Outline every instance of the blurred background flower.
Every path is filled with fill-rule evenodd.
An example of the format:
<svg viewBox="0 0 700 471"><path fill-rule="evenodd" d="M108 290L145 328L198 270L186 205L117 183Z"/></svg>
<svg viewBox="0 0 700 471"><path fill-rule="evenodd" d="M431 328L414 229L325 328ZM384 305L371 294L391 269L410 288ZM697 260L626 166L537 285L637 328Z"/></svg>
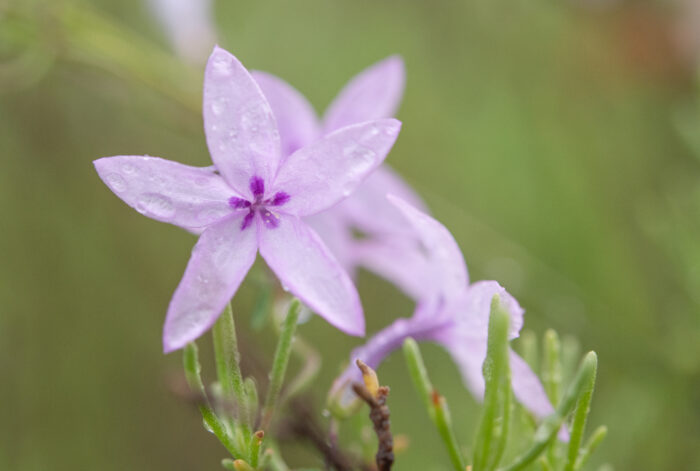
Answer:
<svg viewBox="0 0 700 471"><path fill-rule="evenodd" d="M610 433L592 464L610 463L617 469L700 469L700 268L700 129L696 66L676 40L680 21L691 17L677 4L617 1L605 8L590 8L582 2L479 0L430 2L374 1L244 2L220 0L211 5L219 42L252 68L271 71L293 84L319 110L325 108L350 76L390 54L401 54L407 67L405 97L397 117L406 124L388 161L421 195L435 217L449 227L461 247L473 279L497 279L527 310L525 327L540 332L550 326L599 352L600 370L591 423L608 425ZM0 470L71 469L217 469L222 449L199 430L202 419L171 390L171 375L180 372L179 355L161 356L160 334L164 309L185 267L194 237L139 216L113 197L94 174L92 159L120 153L149 153L197 166L210 161L201 129L202 66L171 53L172 46L144 0L43 1L13 0L0 4L0 138L3 166L0 175ZM416 399L400 354L393 354L378 369L383 383L392 386L392 428L413 440L402 459L417 469L445 469L448 464L426 414L415 414ZM439 347L423 348L433 381L450 402L459 437L469 437L478 419L478 405L463 386L456 367ZM323 353L323 366L313 392L320 404L351 349L361 344L313 317L298 332ZM412 311L412 302L382 279L361 271L358 282L370 334ZM270 358L249 352L271 352L269 333L255 331L248 322L259 299L259 282L253 277L244 282L234 305L248 373L270 364ZM209 340L201 343L203 365L211 364ZM292 449L300 463L309 463L305 451ZM259 259L253 273L266 276Z"/></svg>

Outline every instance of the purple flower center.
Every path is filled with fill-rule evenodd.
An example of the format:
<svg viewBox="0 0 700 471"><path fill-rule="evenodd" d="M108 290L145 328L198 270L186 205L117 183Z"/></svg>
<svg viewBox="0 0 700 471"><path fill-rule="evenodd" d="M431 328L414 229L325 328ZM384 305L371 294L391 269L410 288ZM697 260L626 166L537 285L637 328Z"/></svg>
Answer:
<svg viewBox="0 0 700 471"><path fill-rule="evenodd" d="M247 208L249 212L245 215L240 230L244 230L252 224L256 214L259 214L266 227L272 229L279 226L279 216L267 207L275 207L284 205L291 199L290 195L282 191L276 192L272 197L265 199L265 185L262 178L255 176L250 179L250 189L253 195L253 201L237 197L231 197L228 201L230 207L234 209L243 209Z"/></svg>

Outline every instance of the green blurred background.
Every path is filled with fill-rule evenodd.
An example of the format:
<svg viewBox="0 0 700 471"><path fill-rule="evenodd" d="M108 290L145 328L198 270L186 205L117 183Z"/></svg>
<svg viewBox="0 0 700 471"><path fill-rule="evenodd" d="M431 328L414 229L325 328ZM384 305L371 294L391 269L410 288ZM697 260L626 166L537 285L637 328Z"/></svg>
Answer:
<svg viewBox="0 0 700 471"><path fill-rule="evenodd" d="M321 111L351 76L388 54L401 53L407 65L407 93L398 116L405 126L388 161L422 194L436 217L452 231L464 252L472 279L498 279L527 308L526 326L541 334L549 326L578 338L583 348L599 352L599 381L593 405L592 425L608 424L610 433L593 463L609 463L616 469L700 470L700 200L696 73L696 66L674 42L676 19L685 12L657 2L590 7L583 2L544 0L383 1L357 0L242 1L219 0L214 7L220 42L251 68L273 72L293 84ZM203 431L197 411L171 390L180 373L180 354L162 355L160 337L165 310L196 240L189 233L146 219L122 203L98 180L91 163L97 157L119 154L149 154L199 166L209 163L198 107L202 67L181 68L143 0L106 0L78 3L78 9L107 22L66 20L62 8L71 2L24 0L0 5L0 463L1 470L167 470L218 469L225 450ZM397 469L448 469L448 459L408 379L401 354L394 354L379 368L380 379L391 386L392 429L411 438L411 445L398 459ZM468 443L478 421L478 405L462 385L454 365L439 347L423 348L434 381L451 404L460 441ZM312 393L320 404L351 347L358 345L315 317L298 331L323 353L323 368ZM358 281L370 333L412 311L412 304L387 282L363 272ZM258 291L255 281L247 281L233 303L250 371L269 365L275 334L250 330L250 316ZM209 336L200 341L207 377L212 378Z"/></svg>

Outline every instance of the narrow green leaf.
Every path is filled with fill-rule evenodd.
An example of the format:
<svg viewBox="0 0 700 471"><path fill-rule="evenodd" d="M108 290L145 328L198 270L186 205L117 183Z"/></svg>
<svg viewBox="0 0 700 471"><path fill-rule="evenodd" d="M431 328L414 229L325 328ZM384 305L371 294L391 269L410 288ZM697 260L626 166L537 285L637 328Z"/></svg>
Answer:
<svg viewBox="0 0 700 471"><path fill-rule="evenodd" d="M418 392L432 420L434 420L434 409L432 399L432 394L434 390L433 386L429 379L425 365L417 343L413 338L407 338L403 344L403 351L411 377Z"/></svg>
<svg viewBox="0 0 700 471"><path fill-rule="evenodd" d="M529 330L524 330L521 334L519 339L521 356L530 367L536 374L539 370L539 355L537 337L533 331Z"/></svg>
<svg viewBox="0 0 700 471"><path fill-rule="evenodd" d="M183 363L186 379L191 390L199 396L198 401L198 406L204 422L205 428L212 432L226 448L233 457L240 456L240 450L235 445L226 427L214 413L209 403L204 385L201 379L201 367L198 358L198 351L195 343L191 342L183 349Z"/></svg>
<svg viewBox="0 0 700 471"><path fill-rule="evenodd" d="M246 397L247 405L246 409L247 409L249 415L248 422L254 428L256 424L259 405L259 401L257 387L255 382L253 378L249 377L244 380L244 386Z"/></svg>
<svg viewBox="0 0 700 471"><path fill-rule="evenodd" d="M599 426L593 433L587 442L585 446L581 449L577 460L574 469L578 471L583 468L592 454L604 439L607 434L607 426Z"/></svg>
<svg viewBox="0 0 700 471"><path fill-rule="evenodd" d="M262 443L265 435L263 431L258 431L253 434L251 439L250 456L250 464L253 468L257 468L259 460Z"/></svg>
<svg viewBox="0 0 700 471"><path fill-rule="evenodd" d="M301 305L298 299L293 299L289 308L281 330L277 345L273 362L272 370L270 374L270 381L262 413L262 418L261 429L266 430L270 424L275 407L278 400L289 361L293 337L297 326Z"/></svg>
<svg viewBox="0 0 700 471"><path fill-rule="evenodd" d="M584 434L588 415L590 411L590 405L595 385L596 375L595 369L577 402L576 409L574 413L573 420L571 427L571 434L568 446L567 460L563 471L574 471Z"/></svg>
<svg viewBox="0 0 700 471"><path fill-rule="evenodd" d="M493 297L489 321L487 351L483 366L483 373L485 384L482 419L475 439L473 471L489 471L495 469L503 455L507 438L507 434L510 418L510 408L512 396L508 356L509 352L509 344L508 339L510 316L508 312L502 308L498 295Z"/></svg>
<svg viewBox="0 0 700 471"><path fill-rule="evenodd" d="M560 399L560 389L562 380L561 363L561 344L557 333L553 329L549 329L545 332L544 343L544 364L542 370L542 379L545 390L552 404L557 404Z"/></svg>
<svg viewBox="0 0 700 471"><path fill-rule="evenodd" d="M586 390L591 379L595 375L597 367L597 357L595 352L589 352L584 358L575 376L554 413L546 417L535 433L531 447L515 459L513 463L501 469L505 471L516 471L524 469L530 464L537 459L547 446L554 438L567 417L573 410L577 401Z"/></svg>
<svg viewBox="0 0 700 471"><path fill-rule="evenodd" d="M213 330L216 370L222 393L222 399L225 405L225 409L234 411L234 417L230 417L233 426L236 418L245 436L250 435L250 426L248 422L249 415L246 409L247 401L243 380L240 369L240 356L237 346L237 339L232 310L228 303L221 315L214 325Z"/></svg>
<svg viewBox="0 0 700 471"><path fill-rule="evenodd" d="M465 465L452 425L448 406L445 398L438 393L433 387L428 376L423 359L417 344L411 337L403 342L403 350L411 377L425 405L429 415L446 447L455 471L464 471Z"/></svg>

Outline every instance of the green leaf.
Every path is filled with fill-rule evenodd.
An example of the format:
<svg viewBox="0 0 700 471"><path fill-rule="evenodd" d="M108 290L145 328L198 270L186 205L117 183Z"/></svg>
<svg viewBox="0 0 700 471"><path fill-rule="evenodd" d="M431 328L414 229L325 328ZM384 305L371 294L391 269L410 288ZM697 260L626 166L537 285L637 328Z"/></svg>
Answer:
<svg viewBox="0 0 700 471"><path fill-rule="evenodd" d="M545 332L544 343L544 364L542 370L542 379L545 390L552 404L557 404L560 399L560 391L562 379L561 364L561 344L557 333L553 329L549 329Z"/></svg>
<svg viewBox="0 0 700 471"><path fill-rule="evenodd" d="M452 427L451 418L445 398L438 393L433 387L428 376L423 359L417 344L411 337L403 342L403 350L412 380L424 403L431 419L434 423L448 451L453 466L456 471L464 471L465 467L464 461Z"/></svg>
<svg viewBox="0 0 700 471"><path fill-rule="evenodd" d="M577 460L574 469L578 471L583 468L590 457L595 450L600 444L607 435L607 426L599 426L593 433L587 442L585 446L581 449Z"/></svg>
<svg viewBox="0 0 700 471"><path fill-rule="evenodd" d="M221 315L214 325L213 330L216 370L222 393L222 399L226 405L225 410L233 410L237 412L236 417L231 417L231 426L236 425L236 418L244 436L250 436L250 426L248 422L247 401L243 380L240 369L240 355L238 351L236 333L232 310L228 303Z"/></svg>
<svg viewBox="0 0 700 471"><path fill-rule="evenodd" d="M240 456L241 452L235 445L224 423L222 423L213 411L209 403L204 385L201 379L201 367L198 358L198 351L195 343L191 342L183 349L183 363L186 379L190 388L195 394L199 395L198 406L204 422L205 428L212 432L226 448L233 457Z"/></svg>
<svg viewBox="0 0 700 471"><path fill-rule="evenodd" d="M502 457L507 441L507 435L509 426L512 397L509 363L509 344L508 339L510 316L508 312L502 307L498 296L494 296L492 302L488 330L487 354L483 366L483 374L485 382L485 387L482 418L475 438L473 471L489 471L496 468Z"/></svg>
<svg viewBox="0 0 700 471"><path fill-rule="evenodd" d="M587 418L590 411L590 405L594 389L596 377L596 371L594 371L587 384L584 385L584 389L578 399L571 428L571 434L568 447L567 460L563 471L574 471L584 434Z"/></svg>
<svg viewBox="0 0 700 471"><path fill-rule="evenodd" d="M270 424L275 407L279 397L289 361L293 337L297 326L301 307L301 302L297 299L293 299L289 308L281 330L277 345L273 362L272 370L270 374L270 381L262 413L262 418L261 429L266 430Z"/></svg>
<svg viewBox="0 0 700 471"><path fill-rule="evenodd" d="M535 433L531 447L515 459L513 463L501 469L505 471L517 471L525 468L539 457L549 443L553 440L567 417L573 410L577 401L587 390L592 377L595 377L597 366L597 357L595 352L590 352L584 357L572 383L567 389L555 412L546 417Z"/></svg>

